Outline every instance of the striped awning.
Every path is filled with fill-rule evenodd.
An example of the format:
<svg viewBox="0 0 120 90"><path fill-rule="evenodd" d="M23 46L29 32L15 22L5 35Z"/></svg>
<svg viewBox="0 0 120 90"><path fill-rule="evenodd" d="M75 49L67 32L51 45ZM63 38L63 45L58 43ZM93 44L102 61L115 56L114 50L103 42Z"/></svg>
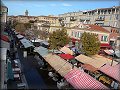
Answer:
<svg viewBox="0 0 120 90"><path fill-rule="evenodd" d="M112 53L108 50L105 50L103 51L109 55L112 55Z"/></svg>
<svg viewBox="0 0 120 90"><path fill-rule="evenodd" d="M101 83L90 76L84 72L80 70L76 69L74 69L72 70L64 76L67 81L76 89L97 89L95 90L102 89L109 89Z"/></svg>
<svg viewBox="0 0 120 90"><path fill-rule="evenodd" d="M120 82L120 64L114 65L116 66L111 66L108 64L105 65L99 69L101 71L111 77Z"/></svg>
<svg viewBox="0 0 120 90"><path fill-rule="evenodd" d="M60 51L66 54L70 54L73 55L75 53L73 51L68 48L68 47L65 46L61 48Z"/></svg>

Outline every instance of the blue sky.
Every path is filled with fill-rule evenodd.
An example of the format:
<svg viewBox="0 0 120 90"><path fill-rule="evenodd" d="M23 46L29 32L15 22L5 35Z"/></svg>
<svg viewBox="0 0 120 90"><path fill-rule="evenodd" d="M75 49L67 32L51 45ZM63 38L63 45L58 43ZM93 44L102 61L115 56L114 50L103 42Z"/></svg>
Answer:
<svg viewBox="0 0 120 90"><path fill-rule="evenodd" d="M89 10L100 8L105 8L115 6L119 6L119 0L2 0L3 3L7 6L9 11L8 10L8 15L24 15L25 10L27 9L29 11L29 15L32 16L47 15L55 15L62 14L68 12L78 11Z"/></svg>

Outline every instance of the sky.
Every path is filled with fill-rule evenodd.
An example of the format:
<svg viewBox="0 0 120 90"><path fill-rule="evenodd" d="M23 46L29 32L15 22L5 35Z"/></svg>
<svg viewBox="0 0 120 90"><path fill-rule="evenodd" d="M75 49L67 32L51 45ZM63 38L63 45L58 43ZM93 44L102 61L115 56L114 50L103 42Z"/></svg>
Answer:
<svg viewBox="0 0 120 90"><path fill-rule="evenodd" d="M30 16L34 16L47 15L53 15L57 16L57 15L65 13L70 12L80 11L91 10L99 8L106 8L114 6L120 6L119 0L3 0L1 1L5 4L4 5L8 7L8 15L24 15L24 13L27 9L28 11Z"/></svg>

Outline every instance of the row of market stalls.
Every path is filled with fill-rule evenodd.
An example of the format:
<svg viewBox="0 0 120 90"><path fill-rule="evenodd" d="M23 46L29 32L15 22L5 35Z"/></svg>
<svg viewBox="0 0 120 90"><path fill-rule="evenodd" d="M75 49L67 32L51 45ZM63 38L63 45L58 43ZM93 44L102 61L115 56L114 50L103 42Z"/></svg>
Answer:
<svg viewBox="0 0 120 90"><path fill-rule="evenodd" d="M42 46L36 47L28 40L25 37L18 34L17 37L23 47L28 49L29 47L35 49L32 51L37 53L44 58L45 62L47 62L55 71L56 72L60 74L65 80L66 81L72 85L75 89L108 89L108 87L111 88L118 89L119 87L119 79L118 81L119 76L118 76L119 71L114 72L115 70L119 70L117 69L112 67L117 67L117 65L119 66L118 62L114 61L113 62L113 66L110 66L112 62L112 60L99 55L97 55L90 57L86 56L82 54L81 54L77 56L75 54L76 49L74 48L69 48L69 46L65 46L59 50L49 50L46 48ZM108 69L109 68L111 68L108 72L104 71L107 69L101 69L107 66L105 65L109 65ZM110 72L112 72L117 73L115 77L114 74L110 74ZM31 50L30 52L32 52Z"/></svg>
<svg viewBox="0 0 120 90"><path fill-rule="evenodd" d="M29 40L25 38L26 37L16 32L14 32L15 37L17 46L20 48L22 48L24 51L24 57L26 57L28 53L32 53L34 49L34 47L33 43Z"/></svg>
<svg viewBox="0 0 120 90"><path fill-rule="evenodd" d="M97 55L90 57L86 56L82 54L81 54L77 56L73 55L76 53L72 51L73 50L67 47L69 46L65 46L59 50L49 50L41 46L40 47L36 47L34 51L34 52L38 52L51 67L58 73L68 81L66 82L69 82L74 88L79 89L83 88L84 87L81 87L85 85L85 89L88 89L93 88L92 86L96 85L95 89L99 89L99 87L101 87L100 90L102 87L104 88L108 88L106 87L107 86L110 88L118 88L119 84L119 80L118 79L119 78L118 76L115 77L118 77L116 80L116 78L113 78L114 76L109 75L103 71L99 70L102 68L100 67L103 67L108 64L111 68L117 65L119 65L118 62L114 61L113 60L113 64L114 65L110 66L112 62L112 60L99 55ZM74 70L73 70L74 68L76 73L76 69L79 71L81 76L79 78L83 75L84 76L85 76L85 79L84 77L80 79L81 80L77 79L79 80L77 82L76 78L73 84L70 80L67 80L67 74L71 73L69 72L74 72ZM113 85L113 82L117 83L118 86L115 86L111 85L112 83ZM79 81L81 81L82 80L86 82L78 82ZM105 76L106 77L104 79L101 77ZM113 69L110 71L112 72L115 70ZM108 80L105 79L107 77L109 77ZM92 84L92 83L91 82L95 82L97 83ZM88 83L89 83L93 85L90 85L89 87ZM70 74L73 76L74 77L74 74ZM86 76L87 78L88 76L87 80L86 81ZM88 79L89 78L90 78L90 82L89 82L89 79ZM78 77L76 74L75 76ZM99 85L96 84L100 83ZM94 81L91 81L92 79ZM103 84L101 84L102 81ZM107 85L105 87L104 85ZM119 74L119 71L118 72ZM109 81L111 82L108 82Z"/></svg>

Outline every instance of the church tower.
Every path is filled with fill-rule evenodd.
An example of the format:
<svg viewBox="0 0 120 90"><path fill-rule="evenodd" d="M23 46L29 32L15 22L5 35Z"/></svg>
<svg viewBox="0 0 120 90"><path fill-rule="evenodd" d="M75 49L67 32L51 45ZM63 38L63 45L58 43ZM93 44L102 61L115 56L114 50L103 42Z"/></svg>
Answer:
<svg viewBox="0 0 120 90"><path fill-rule="evenodd" d="M25 11L25 16L28 16L28 10Z"/></svg>

